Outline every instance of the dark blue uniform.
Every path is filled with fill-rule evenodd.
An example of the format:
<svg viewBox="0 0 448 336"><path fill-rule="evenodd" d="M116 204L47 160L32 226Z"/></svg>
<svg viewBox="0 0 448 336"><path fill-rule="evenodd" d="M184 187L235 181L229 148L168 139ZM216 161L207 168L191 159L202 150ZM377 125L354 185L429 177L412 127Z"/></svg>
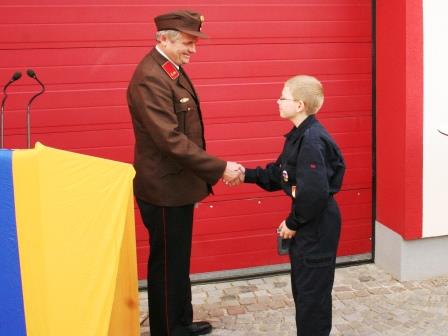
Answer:
<svg viewBox="0 0 448 336"><path fill-rule="evenodd" d="M296 307L297 334L301 336L326 336L330 334L332 319L332 301L331 294L334 278L336 253L339 240L341 220L338 205L332 196L340 190L345 170L344 160L338 147L326 130L312 114L287 134L283 150L276 162L268 164L266 168L246 169L245 182L254 183L268 191L282 190L291 197L291 210L286 220L286 224L289 229L297 231L296 235L292 238L289 251L291 266L292 291Z"/></svg>

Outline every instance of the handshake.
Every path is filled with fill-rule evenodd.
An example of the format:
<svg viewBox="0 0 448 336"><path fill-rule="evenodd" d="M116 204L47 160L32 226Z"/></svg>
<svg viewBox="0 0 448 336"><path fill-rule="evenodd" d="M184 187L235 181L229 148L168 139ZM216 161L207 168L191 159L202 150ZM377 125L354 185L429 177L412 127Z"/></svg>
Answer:
<svg viewBox="0 0 448 336"><path fill-rule="evenodd" d="M245 170L245 169L242 165L235 162L232 162L228 161L224 172L222 177L222 181L227 185L233 187L233 186L237 186L244 182Z"/></svg>

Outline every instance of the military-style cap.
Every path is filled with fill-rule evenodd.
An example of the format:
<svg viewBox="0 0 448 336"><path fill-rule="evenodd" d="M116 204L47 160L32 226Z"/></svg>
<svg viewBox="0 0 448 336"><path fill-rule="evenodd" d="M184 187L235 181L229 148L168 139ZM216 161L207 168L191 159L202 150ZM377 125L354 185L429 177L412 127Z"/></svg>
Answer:
<svg viewBox="0 0 448 336"><path fill-rule="evenodd" d="M208 36L201 32L201 26L204 21L204 17L198 13L185 10L180 10L160 15L155 17L154 20L158 31L163 30L175 30L183 32L201 38L208 38Z"/></svg>

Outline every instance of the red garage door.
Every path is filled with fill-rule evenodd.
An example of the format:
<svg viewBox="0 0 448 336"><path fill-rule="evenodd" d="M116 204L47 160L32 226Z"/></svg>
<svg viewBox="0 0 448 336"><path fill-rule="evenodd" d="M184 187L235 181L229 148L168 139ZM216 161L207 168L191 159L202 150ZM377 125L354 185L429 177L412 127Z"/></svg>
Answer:
<svg viewBox="0 0 448 336"><path fill-rule="evenodd" d="M372 219L372 72L371 0L320 0L298 1L251 0L243 1L199 0L190 8L205 14L204 30L212 37L200 43L198 53L187 67L201 97L209 151L225 159L237 161L251 168L275 159L290 124L279 119L276 103L285 79L297 73L316 75L325 84L326 100L319 117L332 133L344 152L348 168L343 190L337 197L342 207L343 227L339 256L365 255L371 251ZM3 0L0 9L2 16L0 27L0 79L6 83L14 71L32 68L47 87L47 92L36 100L32 108L33 141L39 140L46 145L127 162L132 160L133 136L125 99L127 83L138 61L148 51L154 40L153 16L165 11L186 7L184 1L172 0L168 6L159 0L97 0L93 6L89 0L72 0L63 5L57 0ZM288 212L289 202L281 193L267 193L249 185L231 189L219 183L214 194L199 205L195 221L192 267L194 273L286 263L286 257L278 257L276 252L275 229ZM6 110L6 148L25 147L25 108L29 98L39 87L29 78L23 78L10 87ZM140 278L145 277L147 253L147 235L137 215L137 238Z"/></svg>

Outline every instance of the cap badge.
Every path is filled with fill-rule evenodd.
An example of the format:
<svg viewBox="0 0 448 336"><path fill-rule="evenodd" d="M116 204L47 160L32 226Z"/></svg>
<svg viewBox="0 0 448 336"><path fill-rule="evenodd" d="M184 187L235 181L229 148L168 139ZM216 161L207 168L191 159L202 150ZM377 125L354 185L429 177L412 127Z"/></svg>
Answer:
<svg viewBox="0 0 448 336"><path fill-rule="evenodd" d="M179 77L179 73L175 67L171 62L167 61L162 66L163 70L167 73L170 78L174 80L175 79Z"/></svg>
<svg viewBox="0 0 448 336"><path fill-rule="evenodd" d="M188 97L184 97L179 100L181 104L182 103L186 103L190 100L189 99Z"/></svg>
<svg viewBox="0 0 448 336"><path fill-rule="evenodd" d="M199 31L203 30L202 29L202 24L203 24L205 20L204 16L201 15L200 18Z"/></svg>
<svg viewBox="0 0 448 336"><path fill-rule="evenodd" d="M282 171L282 176L283 180L285 183L288 182L289 177L288 176L288 172L285 170Z"/></svg>

